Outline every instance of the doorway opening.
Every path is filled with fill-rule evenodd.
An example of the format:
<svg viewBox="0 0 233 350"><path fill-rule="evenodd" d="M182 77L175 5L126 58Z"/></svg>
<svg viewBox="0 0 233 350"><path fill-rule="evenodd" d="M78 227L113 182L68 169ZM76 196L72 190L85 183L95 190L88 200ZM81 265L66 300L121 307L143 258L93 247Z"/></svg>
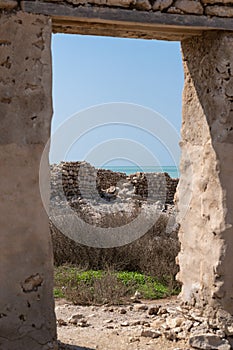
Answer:
<svg viewBox="0 0 233 350"><path fill-rule="evenodd" d="M52 211L50 223L55 259L55 288L54 293L56 298L65 297L79 305L107 304L117 304L140 297L152 299L175 294L179 291L179 286L175 280L177 270L175 258L179 250L179 245L177 237L178 227L175 222L174 196L179 176L179 132L181 121L181 92L183 85L183 71L179 43L172 43L134 39L122 39L98 37L87 37L75 35L55 35L53 39L54 105L50 158L51 170L51 203Z"/></svg>

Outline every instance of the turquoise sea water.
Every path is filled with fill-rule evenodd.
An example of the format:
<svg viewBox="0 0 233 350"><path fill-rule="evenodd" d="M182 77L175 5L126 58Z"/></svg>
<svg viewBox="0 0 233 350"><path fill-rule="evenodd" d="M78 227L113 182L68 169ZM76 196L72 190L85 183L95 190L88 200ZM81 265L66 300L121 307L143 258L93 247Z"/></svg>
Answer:
<svg viewBox="0 0 233 350"><path fill-rule="evenodd" d="M173 178L179 178L179 169L175 166L140 166L142 167L134 166L105 166L102 168L109 170L111 170L117 172L123 172L127 174L128 175L138 172L143 172L147 173L156 172L166 172Z"/></svg>

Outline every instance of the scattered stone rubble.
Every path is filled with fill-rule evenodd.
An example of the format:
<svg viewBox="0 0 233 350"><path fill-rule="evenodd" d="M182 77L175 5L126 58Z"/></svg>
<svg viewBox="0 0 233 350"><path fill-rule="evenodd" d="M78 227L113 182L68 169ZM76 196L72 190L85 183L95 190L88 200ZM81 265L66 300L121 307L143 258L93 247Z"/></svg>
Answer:
<svg viewBox="0 0 233 350"><path fill-rule="evenodd" d="M103 227L118 227L126 224L130 222L139 215L140 208L143 208L148 215L152 215L155 210L168 213L174 214L173 202L178 180L172 178L166 173L146 173L139 172L128 176L124 173L109 171L111 170L98 169L85 162L62 162L60 165L51 165L51 222L54 217L69 215L72 209L84 221L92 225Z"/></svg>
<svg viewBox="0 0 233 350"><path fill-rule="evenodd" d="M58 330L62 327L90 327L90 333L95 329L98 331L109 329L119 333L127 331L129 343L138 342L144 337L152 339L164 338L170 341L174 344L174 349L178 350L181 341L186 345L185 349L222 350L228 350L232 349L233 341L233 318L221 310L215 311L208 307L205 311L185 305L179 305L176 300L165 303L140 303L137 299L137 302L130 305L120 306L96 306L84 307L67 304L56 307Z"/></svg>

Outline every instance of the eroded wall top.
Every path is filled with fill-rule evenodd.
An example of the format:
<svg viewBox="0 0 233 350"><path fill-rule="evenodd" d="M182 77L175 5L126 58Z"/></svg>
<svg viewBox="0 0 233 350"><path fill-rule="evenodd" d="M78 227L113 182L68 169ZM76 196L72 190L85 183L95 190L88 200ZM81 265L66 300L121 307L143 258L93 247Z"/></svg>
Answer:
<svg viewBox="0 0 233 350"><path fill-rule="evenodd" d="M9 10L22 10L26 12L48 15L52 18L54 32L110 36L170 40L182 40L191 36L201 35L203 31L210 30L218 30L233 31L233 0L123 0L18 0L0 0L0 9Z"/></svg>

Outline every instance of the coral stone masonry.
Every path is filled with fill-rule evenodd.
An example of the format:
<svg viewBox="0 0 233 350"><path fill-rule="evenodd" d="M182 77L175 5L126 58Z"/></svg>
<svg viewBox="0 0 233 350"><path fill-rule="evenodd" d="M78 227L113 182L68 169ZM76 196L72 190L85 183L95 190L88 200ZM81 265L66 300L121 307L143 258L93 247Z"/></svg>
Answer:
<svg viewBox="0 0 233 350"><path fill-rule="evenodd" d="M0 266L0 350L24 350L28 349L39 350L56 349L56 335L53 296L52 291L53 281L52 250L49 232L48 218L43 207L38 184L40 159L46 142L49 137L52 111L51 104L51 59L50 50L51 28L51 20L44 16L27 14L21 12L12 14L2 14L0 18L0 97L1 119L0 144L0 191L1 195L0 212L1 233L0 238L0 253L1 257ZM49 182L47 187L49 195Z"/></svg>
<svg viewBox="0 0 233 350"><path fill-rule="evenodd" d="M176 197L179 216L181 250L177 259L180 269L178 277L182 284L181 300L190 307L194 306L207 313L209 307L213 316L220 311L222 324L233 314L233 188L232 184L233 170L233 0L227 0L69 0L0 0L0 104L1 118L0 141L0 222L1 226L0 247L0 350L57 350L53 295L53 260L48 218L42 204L39 188L39 168L42 152L49 137L52 112L52 89L51 36L52 32L134 38L174 40L181 41L185 79L183 98L183 109L180 180ZM214 344L215 348L229 348L229 344L216 345L220 340L214 336L194 334L189 346L199 347ZM47 182L43 185L49 201L49 166L46 167ZM115 194L112 188L103 191L108 198Z"/></svg>
<svg viewBox="0 0 233 350"><path fill-rule="evenodd" d="M173 40L182 40L191 36L201 35L203 30L233 30L232 15L232 2L219 1L215 4L210 0L205 2L196 0L178 0L174 1L166 0L62 0L40 0L34 1L29 0L25 1L21 1L21 7L24 11L52 16L53 24L53 31L56 33L72 33L88 35L100 35L118 37L150 39Z"/></svg>
<svg viewBox="0 0 233 350"><path fill-rule="evenodd" d="M182 298L204 306L208 304L215 305L219 304L233 315L233 278L231 267L233 263L233 189L232 185L233 167L233 66L233 33L205 33L201 38L188 39L182 42L185 77L185 85L183 95L183 106L181 175L178 191L178 207L182 216L180 233L181 249L178 260L180 267L179 279L183 282ZM188 207L184 207L184 198L190 193L190 202Z"/></svg>

